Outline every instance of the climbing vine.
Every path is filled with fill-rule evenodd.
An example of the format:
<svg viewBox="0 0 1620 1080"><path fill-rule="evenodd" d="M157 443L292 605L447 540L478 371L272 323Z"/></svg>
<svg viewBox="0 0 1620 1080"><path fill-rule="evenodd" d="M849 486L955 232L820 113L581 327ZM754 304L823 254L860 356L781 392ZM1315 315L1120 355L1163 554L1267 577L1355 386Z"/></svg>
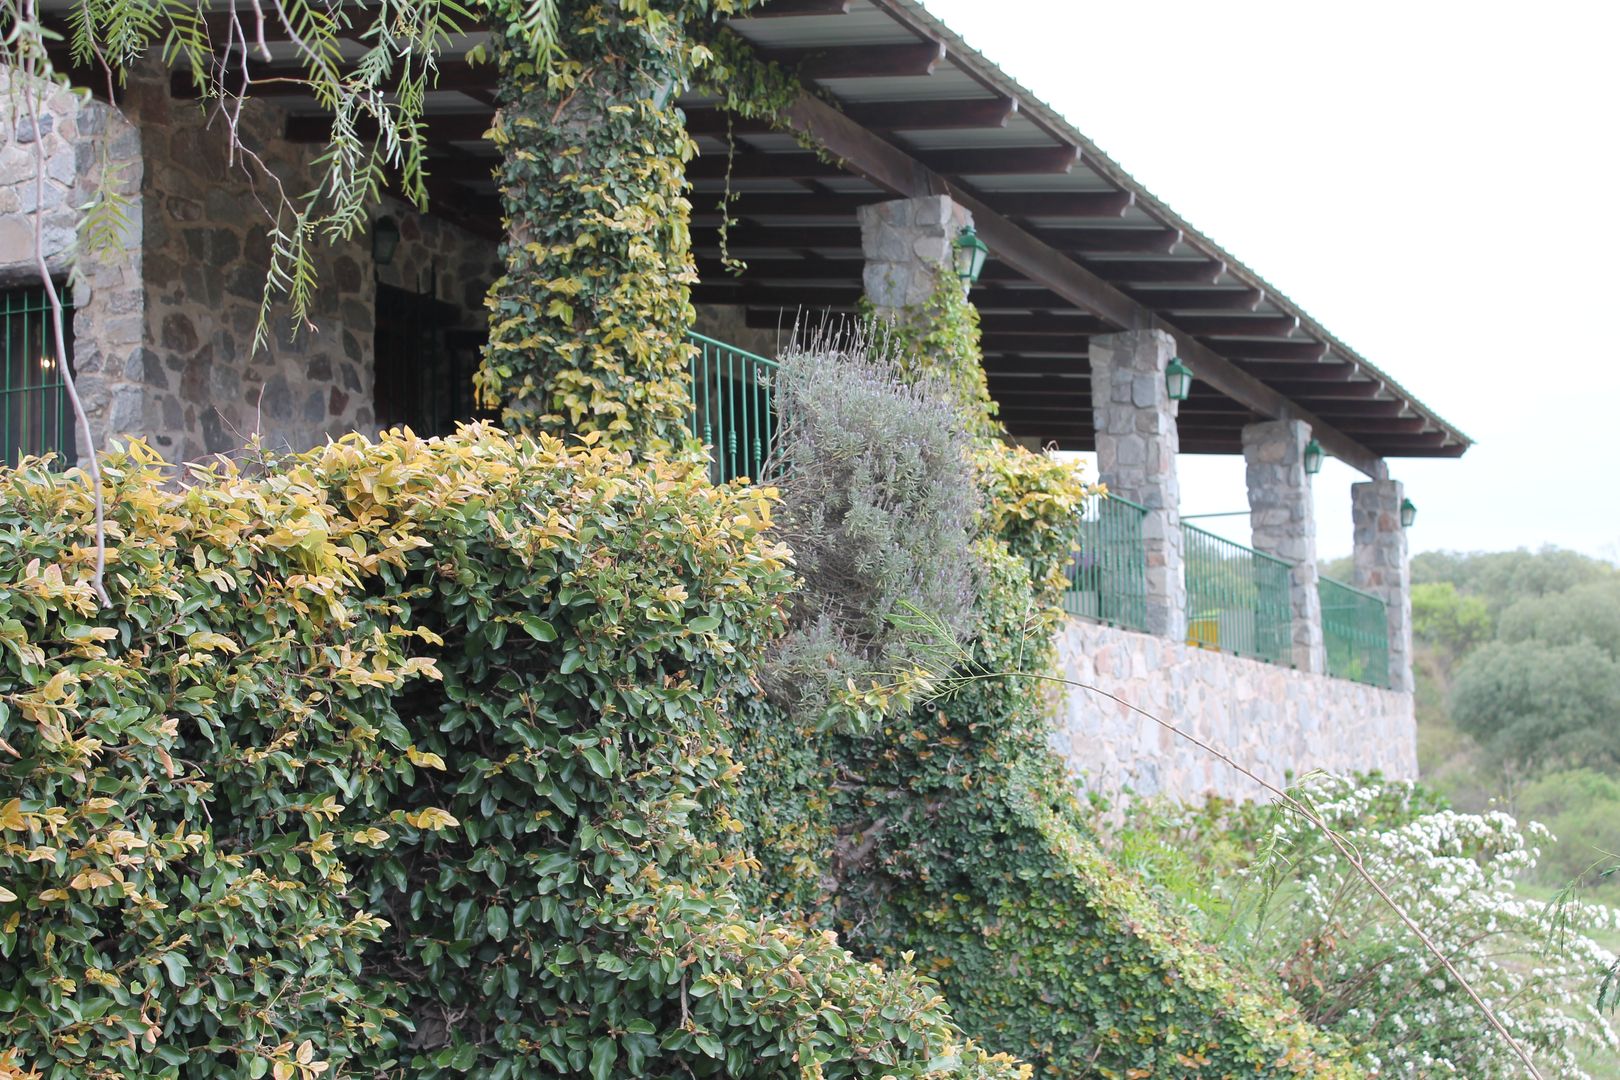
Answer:
<svg viewBox="0 0 1620 1080"><path fill-rule="evenodd" d="M1005 433L996 417L999 408L989 393L980 346L979 314L952 273L940 272L928 300L915 307L880 313L868 298L861 298L859 310L871 336L886 340L903 377L913 381L926 375L946 382L972 436L999 437Z"/></svg>
<svg viewBox="0 0 1620 1080"><path fill-rule="evenodd" d="M515 430L582 433L601 430L609 445L641 452L692 446L685 428L692 349L684 336L694 319L689 290L695 280L685 166L695 149L673 100L697 80L732 114L779 121L799 91L798 80L780 66L762 61L721 20L755 6L761 0L674 0L628 6L566 0L558 5L556 51L539 55L522 47L530 17L527 4L499 4L495 10L500 108L490 136L504 154L499 176L506 228L501 251L506 270L489 291L491 337L477 381L480 399ZM721 213L729 215L729 189Z"/></svg>

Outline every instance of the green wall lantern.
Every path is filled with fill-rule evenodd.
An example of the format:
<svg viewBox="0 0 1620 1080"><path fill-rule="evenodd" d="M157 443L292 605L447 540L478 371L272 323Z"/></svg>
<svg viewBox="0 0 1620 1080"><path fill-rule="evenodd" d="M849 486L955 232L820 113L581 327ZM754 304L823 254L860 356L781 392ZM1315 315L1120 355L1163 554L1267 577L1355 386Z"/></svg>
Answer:
<svg viewBox="0 0 1620 1080"><path fill-rule="evenodd" d="M1188 399L1193 379L1193 372L1177 357L1172 357L1166 369L1166 387L1169 398L1173 401L1180 402Z"/></svg>
<svg viewBox="0 0 1620 1080"><path fill-rule="evenodd" d="M1319 473L1322 467L1324 458L1324 451L1319 441L1313 438L1308 443L1303 452L1303 465L1306 475L1315 475Z"/></svg>
<svg viewBox="0 0 1620 1080"><path fill-rule="evenodd" d="M1417 511L1416 505L1409 499L1403 499L1400 509L1400 521L1403 528L1412 526L1414 522Z"/></svg>
<svg viewBox="0 0 1620 1080"><path fill-rule="evenodd" d="M401 240L400 228L392 217L384 216L373 223L371 241L373 261L376 267L385 267L391 264Z"/></svg>
<svg viewBox="0 0 1620 1080"><path fill-rule="evenodd" d="M954 265L956 274L968 288L980 278L988 253L988 247L977 235L972 225L967 225L962 228L954 244Z"/></svg>

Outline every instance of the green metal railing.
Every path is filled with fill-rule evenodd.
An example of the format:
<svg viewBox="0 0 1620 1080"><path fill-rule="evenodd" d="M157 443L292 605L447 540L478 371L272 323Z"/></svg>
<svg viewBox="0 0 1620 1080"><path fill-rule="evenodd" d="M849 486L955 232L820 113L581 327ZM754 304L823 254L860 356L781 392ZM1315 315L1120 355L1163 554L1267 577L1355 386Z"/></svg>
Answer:
<svg viewBox="0 0 1620 1080"><path fill-rule="evenodd" d="M1215 535L1190 524L1183 524L1185 578L1187 590L1188 643L1279 664L1289 664L1292 658L1291 609L1289 595L1290 565L1285 561Z"/></svg>
<svg viewBox="0 0 1620 1080"><path fill-rule="evenodd" d="M1061 603L1065 611L1071 614L1130 629L1146 630L1146 558L1141 531L1147 508L1112 494L1090 496L1082 507L1079 549L1066 569L1068 584Z"/></svg>
<svg viewBox="0 0 1620 1080"><path fill-rule="evenodd" d="M54 344L49 300L43 287L0 290L0 459L8 466L15 466L22 456L55 452L67 463L74 459L74 422ZM70 343L72 307L64 296L64 311Z"/></svg>
<svg viewBox="0 0 1620 1080"><path fill-rule="evenodd" d="M705 445L711 448L712 476L718 484L742 477L759 480L776 428L772 376L778 365L773 361L694 332L687 333L697 350L690 363L693 406L689 429Z"/></svg>
<svg viewBox="0 0 1620 1080"><path fill-rule="evenodd" d="M1389 652L1387 610L1383 599L1335 580L1321 576L1318 583L1327 670L1330 675L1378 686L1389 686Z"/></svg>

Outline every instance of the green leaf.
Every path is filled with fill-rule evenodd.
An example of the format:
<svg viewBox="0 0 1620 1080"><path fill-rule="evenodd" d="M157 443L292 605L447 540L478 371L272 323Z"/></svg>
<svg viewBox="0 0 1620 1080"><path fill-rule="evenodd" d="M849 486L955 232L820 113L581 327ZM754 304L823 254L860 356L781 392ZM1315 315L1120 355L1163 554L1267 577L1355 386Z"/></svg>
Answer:
<svg viewBox="0 0 1620 1080"><path fill-rule="evenodd" d="M557 636L556 630L551 623L540 617L531 613L520 613L516 617L531 637L542 642L551 642L556 640Z"/></svg>

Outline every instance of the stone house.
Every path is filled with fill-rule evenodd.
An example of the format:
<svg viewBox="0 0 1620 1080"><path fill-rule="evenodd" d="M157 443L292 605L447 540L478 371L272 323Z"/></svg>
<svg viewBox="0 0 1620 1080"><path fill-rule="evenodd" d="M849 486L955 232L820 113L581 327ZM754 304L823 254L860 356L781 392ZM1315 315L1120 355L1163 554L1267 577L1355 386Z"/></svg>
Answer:
<svg viewBox="0 0 1620 1080"><path fill-rule="evenodd" d="M968 228L989 247L970 297L980 312L987 376L1010 436L1029 444L1093 451L1114 497L1087 511L1088 554L1074 568L1063 654L1076 676L1184 720L1275 774L1315 767L1415 773L1403 492L1388 458L1462 455L1470 440L1163 204L1073 128L911 0L776 0L733 27L763 56L794 67L810 89L789 110L790 132L724 114L702 97L679 101L701 154L688 165L699 276L694 427L737 474L769 439L768 370L779 332L802 311L851 312L862 295L891 312L914 303L956 265ZM327 250L309 326L272 319L270 340L254 345L271 239L259 198L185 81L151 64L133 73L117 103L59 92L37 123L0 116L0 325L4 452L77 452L43 329L32 233L39 213L50 271L64 280L81 209L107 190L126 208L122 255L81 261L72 285L71 363L98 441L138 434L176 463L237 450L255 433L272 447L304 448L333 435L400 424L431 434L473 414L471 379L485 334L484 294L497 273L502 220L492 173L493 73L465 63L471 37L447 49L442 85L429 100L432 213L388 201L366 235ZM1095 787L1247 794L1245 783L1171 744L1128 712L1077 694L1053 738ZM1251 522L1244 544L1181 522L1175 462L1181 453L1243 454L1248 464ZM270 87L242 117L246 141L291 188L308 180L330 130L315 104ZM1317 573L1309 466L1326 452L1367 475L1355 490L1356 580L1328 583ZM749 264L739 278L722 266L719 198L737 191L725 250ZM833 161L802 150L801 135L820 141Z"/></svg>

